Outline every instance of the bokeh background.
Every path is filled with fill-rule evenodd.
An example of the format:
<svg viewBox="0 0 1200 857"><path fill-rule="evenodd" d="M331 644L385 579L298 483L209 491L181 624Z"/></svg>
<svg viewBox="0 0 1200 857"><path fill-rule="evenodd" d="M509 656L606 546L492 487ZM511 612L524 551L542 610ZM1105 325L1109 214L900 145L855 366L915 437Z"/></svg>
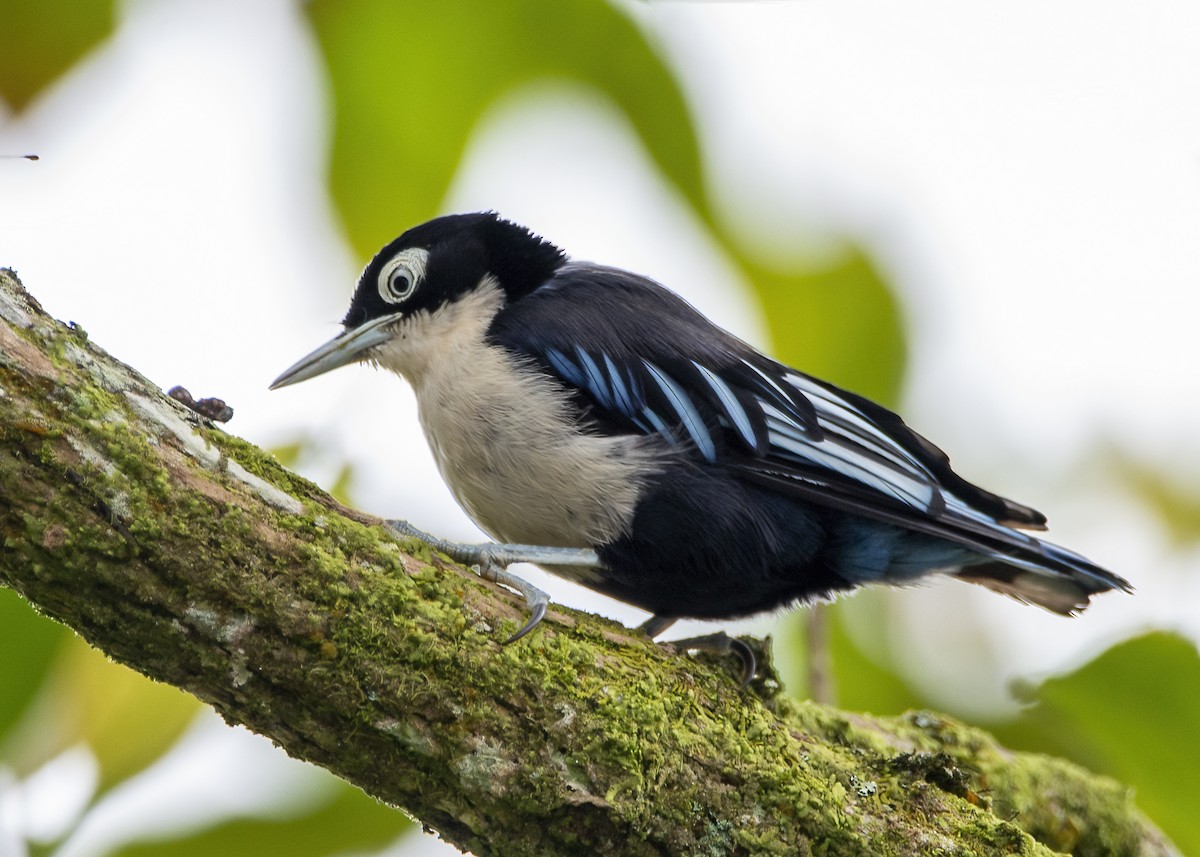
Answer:
<svg viewBox="0 0 1200 857"><path fill-rule="evenodd" d="M358 506L452 538L480 538L441 483L417 426L412 395L400 381L355 367L270 395L266 384L294 360L335 333L361 264L407 226L448 211L496 208L583 257L649 273L743 336L797 366L898 408L971 479L1049 513L1053 537L1132 579L1138 594L1103 596L1084 617L1068 621L949 580L901 592L864 591L829 610L837 704L884 714L931 706L993 729L1010 746L1065 755L1134 787L1139 805L1188 853L1200 853L1200 656L1200 443L1200 296L1200 6L1189 2L822 2L347 0L0 0L0 154L38 153L40 161L0 159L0 257L54 316L81 324L97 342L159 383L226 399L237 411L230 427ZM453 854L404 817L218 718L190 697L113 664L6 590L0 590L0 856ZM805 694L804 609L733 626L772 635L792 693ZM528 570L560 602L637 623L640 612Z"/></svg>

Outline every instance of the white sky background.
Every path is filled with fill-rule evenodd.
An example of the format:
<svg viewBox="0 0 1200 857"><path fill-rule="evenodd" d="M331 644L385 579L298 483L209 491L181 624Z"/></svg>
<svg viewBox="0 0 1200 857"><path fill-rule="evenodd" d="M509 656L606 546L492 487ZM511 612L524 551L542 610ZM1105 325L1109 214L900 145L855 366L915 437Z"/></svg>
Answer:
<svg viewBox="0 0 1200 857"><path fill-rule="evenodd" d="M1068 622L952 582L900 594L888 614L925 687L958 705L994 705L1008 677L1043 673L1079 661L1111 639L1149 626L1179 628L1198 638L1196 558L1173 554L1153 522L1085 464L1105 442L1126 448L1195 484L1199 476L1200 296L1200 6L1186 2L811 2L659 2L630 6L679 69L698 119L713 180L730 215L773 242L812 248L815 236L852 232L868 242L900 290L913 351L903 411L909 422L948 451L964 476L1049 512L1055 538L1132 578L1139 595L1103 597L1083 619ZM11 265L52 314L81 323L95 341L161 384L225 398L237 411L229 430L268 446L309 433L329 450L307 473L327 481L345 458L359 467L355 493L362 506L455 538L479 537L443 488L418 428L411 395L400 381L355 367L273 394L265 387L284 367L335 333L361 264L342 243L323 186L327 108L316 49L290 3L223 0L136 0L117 36L17 120L0 121L0 152L39 152L41 162L0 161L0 265ZM765 346L764 326L732 269L653 171L623 119L586 91L547 85L495 107L474 141L445 209L495 208L537 229L575 254L652 274L736 331ZM642 614L532 573L558 600L636 622ZM168 777L127 800L184 800L194 777ZM105 834L95 831L74 855L94 854ZM980 659L995 661L995 674L977 676Z"/></svg>

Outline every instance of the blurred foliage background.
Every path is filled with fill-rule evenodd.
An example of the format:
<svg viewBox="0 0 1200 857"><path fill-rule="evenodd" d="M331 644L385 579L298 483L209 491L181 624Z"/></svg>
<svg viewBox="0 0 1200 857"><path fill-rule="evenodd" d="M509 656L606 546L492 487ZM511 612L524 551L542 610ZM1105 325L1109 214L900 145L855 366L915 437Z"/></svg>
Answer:
<svg viewBox="0 0 1200 857"><path fill-rule="evenodd" d="M675 71L626 11L601 0L517 0L502 3L317 0L302 6L323 60L332 106L332 149L327 170L330 192L347 240L363 259L394 235L398 224L414 224L440 213L476 127L498 100L533 81L567 81L602 96L631 125L650 160L756 294L779 358L896 407L906 364L906 329L896 297L869 248L847 238L835 251L800 259L790 248L749 248L712 199L699 132ZM44 619L12 592L0 590L0 828L10 832L0 845L40 856L86 853L90 827L128 784L171 757L187 737L201 708L197 701L109 662L64 629ZM1200 853L1200 821L1192 808L1200 781L1200 658L1193 642L1164 629L1113 644L1080 668L1017 688L1025 707L991 716L961 710L1013 747L1063 755L1136 788L1138 802L1186 853ZM171 828L130 824L100 852L118 855L335 855L403 851L412 822L320 772L296 766L295 778L270 806L221 812ZM17 117L86 52L102 48L117 26L118 10L103 0L0 0L0 96ZM830 649L839 706L883 714L939 704L892 659L897 643L871 631L888 624L888 593L870 593L832 607ZM1116 453L1109 459L1125 481L1131 498L1187 549L1200 540L1200 494ZM775 639L795 694L804 694L803 610L782 621ZM343 467L332 488L354 503L352 473ZM278 452L290 464L309 453L301 442Z"/></svg>

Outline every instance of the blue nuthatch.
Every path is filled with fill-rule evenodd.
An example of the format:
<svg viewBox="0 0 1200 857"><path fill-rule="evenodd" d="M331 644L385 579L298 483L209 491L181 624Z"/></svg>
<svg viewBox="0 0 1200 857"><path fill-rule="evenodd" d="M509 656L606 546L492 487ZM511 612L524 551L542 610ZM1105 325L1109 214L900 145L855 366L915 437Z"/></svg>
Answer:
<svg viewBox="0 0 1200 857"><path fill-rule="evenodd" d="M878 404L780 364L712 323L678 296L648 278L615 268L570 260L562 250L521 226L488 212L444 216L410 229L381 250L362 273L341 334L285 371L271 387L297 383L348 363L368 362L403 376L415 389L422 425L444 477L463 508L500 544L471 549L432 540L458 557L483 560L486 575L522 592L534 612L513 640L535 627L545 613L546 595L502 567L527 560L653 614L643 628L655 636L678 618L733 618L824 597L868 583L907 584L932 573L947 573L1067 616L1085 609L1092 594L1131 585L1082 556L1022 531L1046 529L1043 514L980 488L957 476L943 452Z"/></svg>

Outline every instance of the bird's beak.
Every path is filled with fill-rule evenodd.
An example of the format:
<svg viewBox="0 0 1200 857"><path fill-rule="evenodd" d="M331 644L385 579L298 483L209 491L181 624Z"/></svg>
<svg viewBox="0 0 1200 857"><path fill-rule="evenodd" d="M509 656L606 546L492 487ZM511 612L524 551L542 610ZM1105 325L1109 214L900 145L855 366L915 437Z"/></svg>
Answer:
<svg viewBox="0 0 1200 857"><path fill-rule="evenodd" d="M374 319L341 334L305 356L281 374L270 386L272 390L310 379L342 366L363 360L371 349L384 343L392 338L391 324L401 319L404 314L396 313Z"/></svg>

